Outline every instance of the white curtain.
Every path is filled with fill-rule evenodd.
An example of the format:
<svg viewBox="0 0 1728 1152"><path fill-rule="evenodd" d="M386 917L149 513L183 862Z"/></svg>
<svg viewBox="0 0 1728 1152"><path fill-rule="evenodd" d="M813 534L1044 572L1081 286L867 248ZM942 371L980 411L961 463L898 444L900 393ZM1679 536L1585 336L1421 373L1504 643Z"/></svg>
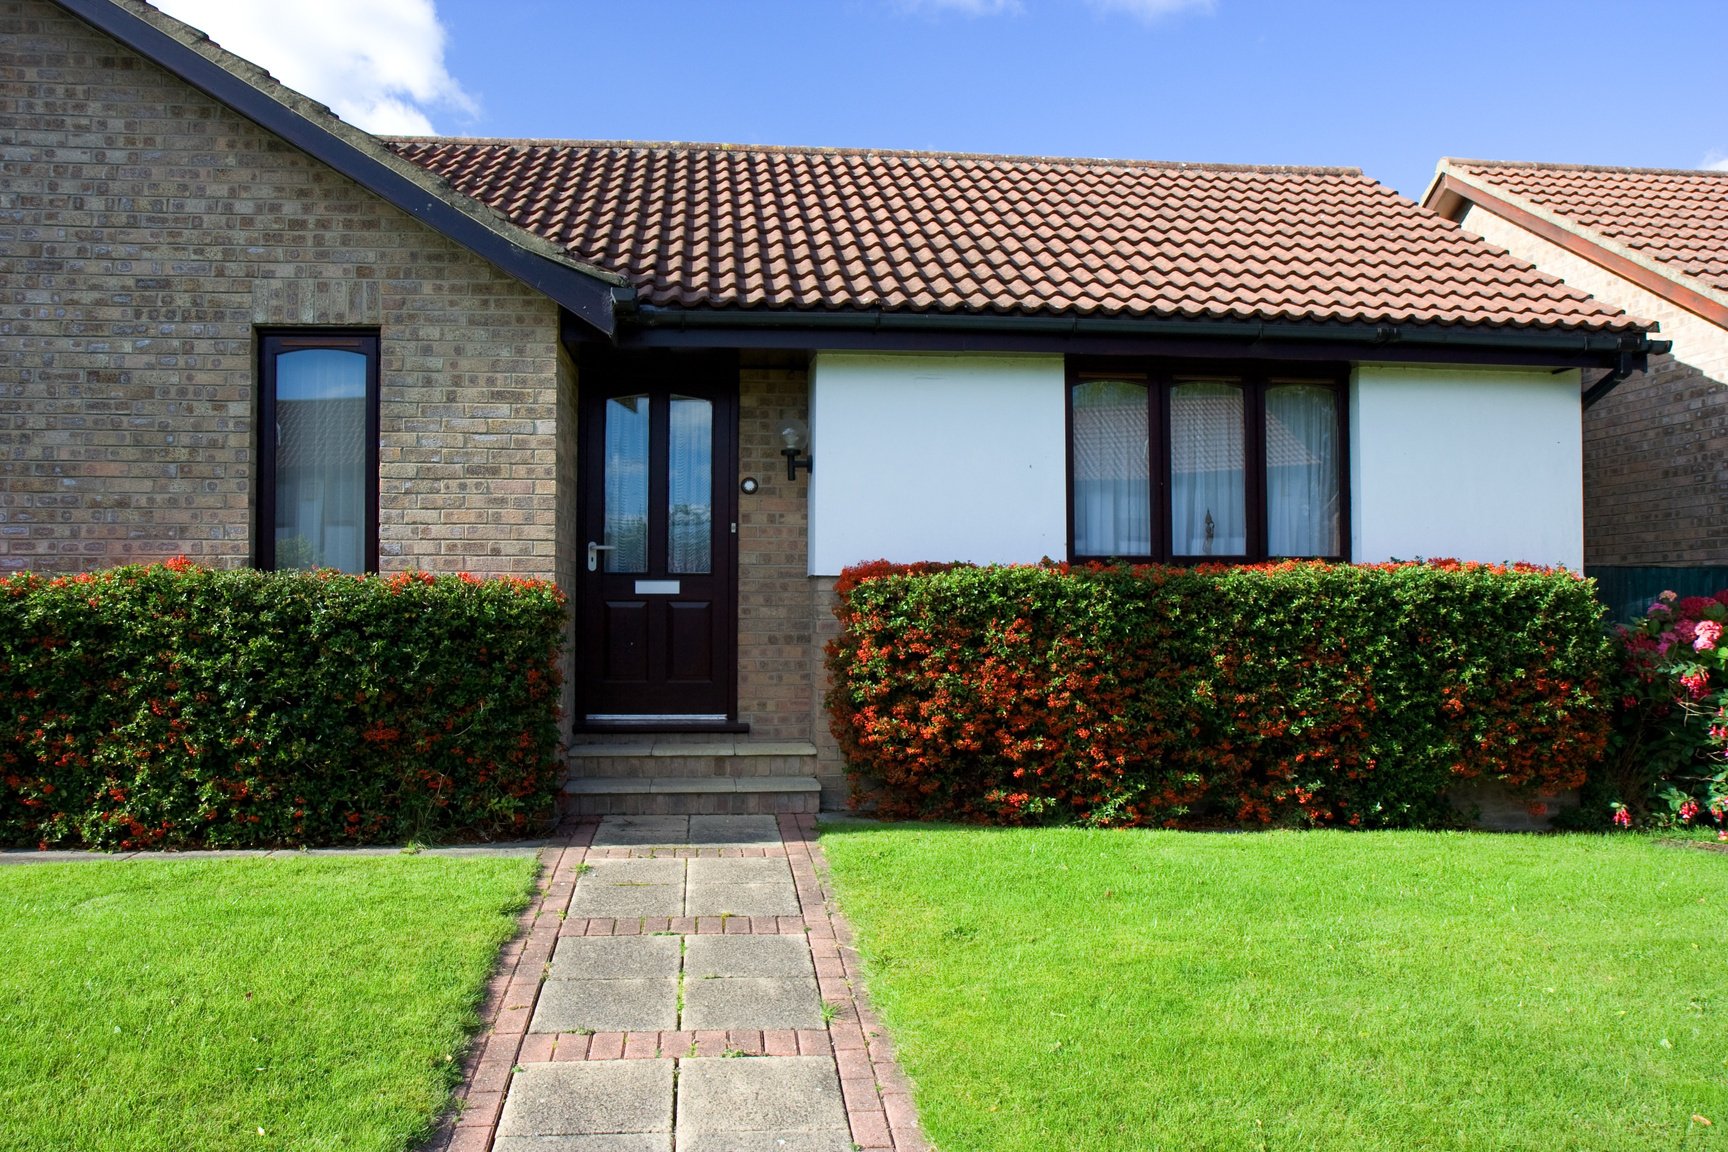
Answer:
<svg viewBox="0 0 1728 1152"><path fill-rule="evenodd" d="M352 573L365 571L367 479L366 420L367 356L337 349L300 349L279 354L275 361L276 458L275 462L275 555L277 568L333 568Z"/></svg>
<svg viewBox="0 0 1728 1152"><path fill-rule="evenodd" d="M1267 515L1268 549L1271 556L1324 557L1341 556L1336 392L1330 388L1311 385L1273 385L1266 392Z"/></svg>
<svg viewBox="0 0 1728 1152"><path fill-rule="evenodd" d="M1147 421L1147 386L1141 383L1098 380L1075 385L1072 390L1072 444L1074 483L1074 552L1080 557L1143 557L1152 554Z"/></svg>
<svg viewBox="0 0 1728 1152"><path fill-rule="evenodd" d="M1192 557L1238 557L1246 554L1246 523L1244 489L1244 400L1241 385L1229 382L1202 381L1179 384L1170 392L1172 548L1174 555Z"/></svg>
<svg viewBox="0 0 1728 1152"><path fill-rule="evenodd" d="M712 404L708 400L675 395L671 397L668 462L668 571L681 574L705 574L711 571L713 487L712 468Z"/></svg>
<svg viewBox="0 0 1728 1152"><path fill-rule="evenodd" d="M605 572L640 573L647 571L648 468L650 401L645 394L608 399L605 414L603 543L614 550L605 553Z"/></svg>

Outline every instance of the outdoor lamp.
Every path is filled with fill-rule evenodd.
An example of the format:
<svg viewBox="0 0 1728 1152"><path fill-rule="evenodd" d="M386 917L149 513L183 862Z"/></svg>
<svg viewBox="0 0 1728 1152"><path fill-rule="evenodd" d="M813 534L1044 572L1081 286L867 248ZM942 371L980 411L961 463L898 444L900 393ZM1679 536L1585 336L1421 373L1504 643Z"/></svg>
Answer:
<svg viewBox="0 0 1728 1152"><path fill-rule="evenodd" d="M807 455L800 459L800 453L805 451L808 445L808 430L806 424L801 420L794 418L786 421L781 425L780 434L784 444L781 453L786 459L788 481L795 481L797 477L797 470L800 466L808 472L813 471L813 457Z"/></svg>

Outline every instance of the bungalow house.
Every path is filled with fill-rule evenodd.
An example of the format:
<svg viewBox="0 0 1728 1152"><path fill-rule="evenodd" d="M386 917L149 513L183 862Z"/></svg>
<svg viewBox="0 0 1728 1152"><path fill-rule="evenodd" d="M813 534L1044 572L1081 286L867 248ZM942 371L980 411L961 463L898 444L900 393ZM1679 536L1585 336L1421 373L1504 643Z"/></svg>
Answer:
<svg viewBox="0 0 1728 1152"><path fill-rule="evenodd" d="M1728 171L1677 171L1445 159L1425 197L1426 206L1525 261L1606 303L1658 322L1673 351L1652 358L1647 370L1589 385L1584 421L1585 565L1618 615L1638 614L1662 588L1703 595L1728 586Z"/></svg>
<svg viewBox="0 0 1728 1152"><path fill-rule="evenodd" d="M1273 168L814 149L442 139L382 140L365 134L139 0L0 0L5 149L0 400L0 568L70 569L186 554L205 564L515 573L555 579L571 592L572 803L590 810L798 810L843 799L843 773L819 706L834 576L859 560L1200 559L1454 557L1577 565L1585 558L1580 443L1584 378L1641 369L1654 349L1645 324L1490 247L1352 169Z"/></svg>

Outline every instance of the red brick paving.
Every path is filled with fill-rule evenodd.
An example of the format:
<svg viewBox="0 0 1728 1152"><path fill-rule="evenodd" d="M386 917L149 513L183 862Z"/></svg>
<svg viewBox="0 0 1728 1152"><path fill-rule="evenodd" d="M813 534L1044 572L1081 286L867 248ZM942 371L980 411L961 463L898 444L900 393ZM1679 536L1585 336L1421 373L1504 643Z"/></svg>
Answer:
<svg viewBox="0 0 1728 1152"><path fill-rule="evenodd" d="M812 815L780 815L778 821L783 844L771 847L703 848L589 847L600 817L588 817L577 824L563 843L548 849L535 896L521 918L518 937L502 950L497 973L490 979L482 1012L486 1035L462 1062L463 1083L456 1093L460 1111L444 1125L422 1152L489 1152L511 1075L517 1065L550 1061L673 1058L722 1055L729 1051L751 1056L827 1055L834 1059L854 1143L862 1149L925 1152L931 1147L921 1131L907 1080L896 1061L887 1034L861 996L858 955L852 947L850 928L835 911ZM527 1032L541 980L559 937L659 934L805 935L810 943L820 995L834 1013L826 1029L751 1031L672 1031L545 1034ZM804 915L797 917L565 918L581 866L586 860L638 858L783 858L788 860Z"/></svg>

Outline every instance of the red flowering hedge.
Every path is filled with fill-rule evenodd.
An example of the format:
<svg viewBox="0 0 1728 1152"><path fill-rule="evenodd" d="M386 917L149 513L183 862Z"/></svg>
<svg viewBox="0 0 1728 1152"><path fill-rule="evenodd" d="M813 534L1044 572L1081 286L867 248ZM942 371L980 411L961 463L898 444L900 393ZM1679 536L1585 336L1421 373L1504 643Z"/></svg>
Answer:
<svg viewBox="0 0 1728 1152"><path fill-rule="evenodd" d="M1603 753L1609 720L1602 686L1611 653L1590 584L1564 571L1437 561L1422 564L1068 568L866 564L846 571L838 585L841 633L828 649L830 720L858 789L887 816L1019 822L1040 819L1181 826L1299 822L1356 826L1436 826L1457 822L1443 795L1454 780L1483 775L1517 786L1575 787Z"/></svg>
<svg viewBox="0 0 1728 1152"><path fill-rule="evenodd" d="M565 616L563 595L547 582L415 574L360 578L331 573L212 571L180 561L53 578L27 573L0 580L0 843L16 846L168 847L350 844L519 834L549 815L557 766L558 655Z"/></svg>

